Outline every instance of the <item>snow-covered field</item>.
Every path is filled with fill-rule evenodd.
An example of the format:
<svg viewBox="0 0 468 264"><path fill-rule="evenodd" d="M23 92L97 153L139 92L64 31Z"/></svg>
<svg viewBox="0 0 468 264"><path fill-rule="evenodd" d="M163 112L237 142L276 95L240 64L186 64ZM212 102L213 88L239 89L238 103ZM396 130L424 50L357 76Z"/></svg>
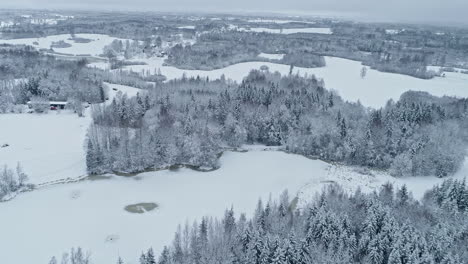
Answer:
<svg viewBox="0 0 468 264"><path fill-rule="evenodd" d="M69 111L53 112L52 111L46 114L6 114L0 115L0 124L1 128L0 137L0 145L7 144L10 146L4 148L0 148L0 166L6 164L11 168L15 168L19 161L30 178L30 183L42 183L59 179L68 178L75 178L86 174L84 143L86 132L90 122L90 117L81 118Z"/></svg>
<svg viewBox="0 0 468 264"><path fill-rule="evenodd" d="M281 34L289 34L302 33L323 34L331 34L333 33L331 29L332 28L314 28L310 27L312 28L287 28L281 29L261 28L253 28L247 29L243 28L239 28L239 30L243 31L260 32L258 33L264 32L268 33Z"/></svg>
<svg viewBox="0 0 468 264"><path fill-rule="evenodd" d="M308 68L294 67L294 73L314 75L325 80L326 88L336 90L345 100L354 101L360 101L363 105L376 108L383 107L389 99L398 100L401 94L409 90L420 91L426 91L434 95L440 96L447 95L451 96L468 97L468 75L460 73L446 73L446 77L437 77L429 80L425 80L399 74L381 72L374 70L368 68L367 74L365 78L361 78L360 73L363 66L361 62L345 59L333 57L325 57L326 63L326 67L316 68ZM283 74L288 74L291 66L282 64L263 62L248 62L236 64L220 69L210 71L192 70L184 70L169 66L163 66L164 58L152 58L148 59L134 59L148 64L146 65L134 65L123 68L137 72L141 72L149 70L153 73L157 68L169 79L180 78L185 72L188 77L193 76L208 77L212 79L218 78L223 74L228 78L233 80L239 82L249 73L251 69L258 69L263 65L267 65L272 72L277 71ZM100 63L89 65L103 68L107 67L107 64Z"/></svg>
<svg viewBox="0 0 468 264"><path fill-rule="evenodd" d="M23 194L8 203L0 203L0 210L2 217L0 228L0 249L0 258L3 263L13 264L32 263L46 263L52 255L60 255L71 247L81 246L91 251L94 263L113 263L119 255L128 263L137 263L138 255L141 251L152 246L158 255L163 245L170 243L178 224L208 215L221 218L225 209L233 205L237 213L242 212L252 213L260 196L265 202L271 194L274 199L285 189L289 190L290 195L309 198L313 192L319 190L330 181L346 184L347 189L354 190L360 185L364 191L370 191L391 178L385 175L365 176L350 169L335 167L321 161L308 159L301 156L275 151L262 151L257 149L244 153L229 152L221 157L221 169L211 172L198 172L187 169L146 173L132 178L120 177L52 186ZM125 206L142 202L152 202L160 205L156 210L142 214L133 214L124 210ZM418 187L425 190L440 180L431 178L409 180L417 182Z"/></svg>
<svg viewBox="0 0 468 264"><path fill-rule="evenodd" d="M258 57L263 58L274 60L280 60L284 58L285 54L272 54L266 53L262 53L258 55Z"/></svg>
<svg viewBox="0 0 468 264"><path fill-rule="evenodd" d="M11 21L0 21L0 28L6 28L14 25L15 23Z"/></svg>
<svg viewBox="0 0 468 264"><path fill-rule="evenodd" d="M126 94L130 97L136 96L136 94L140 92L140 93L145 92L140 89L134 87L122 85L107 83L105 83L103 84L109 88L109 103L115 97L118 92L123 92L121 93Z"/></svg>
<svg viewBox="0 0 468 264"><path fill-rule="evenodd" d="M191 25L187 26L182 26L177 28L182 29L191 29L192 30L196 28L195 26Z"/></svg>
<svg viewBox="0 0 468 264"><path fill-rule="evenodd" d="M78 38L90 39L92 41L88 43L77 43L71 39L71 34L62 34L60 35L53 35L45 37L39 38L28 38L18 39L4 40L0 40L0 44L21 44L30 45L40 49L49 49L53 42L63 41L71 45L71 47L63 48L54 48L54 51L61 53L73 55L86 55L97 56L103 54L103 48L117 38L111 37L107 35L95 34L76 34L75 37Z"/></svg>
<svg viewBox="0 0 468 264"><path fill-rule="evenodd" d="M91 121L89 110L85 112L85 117L79 117L71 111L67 110L60 111L50 111L45 114L4 114L0 115L0 124L1 128L0 137L0 145L7 144L10 146L4 148L0 148L0 166L7 165L11 168L15 168L19 161L30 178L30 183L38 184L65 179L75 179L80 177L86 175L86 171L84 142L89 125ZM140 89L127 86L111 84L106 84L109 88L109 103L119 90L129 96L135 96Z"/></svg>
<svg viewBox="0 0 468 264"><path fill-rule="evenodd" d="M386 34L391 35L395 35L405 31L405 29L387 29L385 30Z"/></svg>
<svg viewBox="0 0 468 264"><path fill-rule="evenodd" d="M279 24L296 23L303 23L312 24L316 24L316 22L310 21L292 20L273 19L250 19L252 20L247 20L247 22L252 23L274 23Z"/></svg>

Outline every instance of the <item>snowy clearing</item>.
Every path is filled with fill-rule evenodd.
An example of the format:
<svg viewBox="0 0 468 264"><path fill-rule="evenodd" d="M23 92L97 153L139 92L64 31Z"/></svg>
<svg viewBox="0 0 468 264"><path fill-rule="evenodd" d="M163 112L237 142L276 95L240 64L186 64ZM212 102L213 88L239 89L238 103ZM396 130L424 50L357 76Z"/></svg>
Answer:
<svg viewBox="0 0 468 264"><path fill-rule="evenodd" d="M287 28L281 29L261 28L252 28L248 29L244 28L239 28L240 31L244 31L257 32L261 33L263 32L267 33L280 34L290 34L301 33L322 34L331 34L333 33L331 29L332 28Z"/></svg>
<svg viewBox="0 0 468 264"><path fill-rule="evenodd" d="M66 178L76 178L86 174L85 159L85 153L83 144L90 121L89 117L81 118L72 112L65 110L59 111L51 111L46 114L6 114L0 115L0 122L2 129L0 136L0 144L9 144L9 147L0 149L0 166L6 164L11 168L15 168L19 161L30 178L30 182L36 184Z"/></svg>
<svg viewBox="0 0 468 264"><path fill-rule="evenodd" d="M258 57L263 58L274 60L280 60L284 58L285 54L274 54L262 53L258 55Z"/></svg>
<svg viewBox="0 0 468 264"><path fill-rule="evenodd" d="M386 34L391 35L395 35L405 31L405 29L387 29L385 30Z"/></svg>
<svg viewBox="0 0 468 264"><path fill-rule="evenodd" d="M333 57L325 57L326 63L326 67L316 68L308 68L294 67L294 73L314 75L325 80L326 88L334 90L346 100L355 102L359 100L365 106L377 108L383 107L389 99L398 100L401 94L409 90L418 91L426 91L434 95L439 96L447 95L451 96L468 97L468 75L460 73L447 73L445 78L441 77L436 77L432 79L426 80L399 74L381 72L368 68L367 74L365 78L361 78L360 73L363 66L361 62L345 59ZM213 79L219 78L223 74L229 79L239 82L253 69L259 69L263 65L268 66L270 71L274 72L277 71L284 75L289 73L290 67L289 65L265 62L248 62L236 64L220 69L210 71L194 70L184 70L169 66L164 65L164 58L135 59L135 61L143 61L148 65L135 65L123 67L125 69L137 72L149 71L153 72L158 69L169 79L180 78L185 72L188 77L194 77L198 76ZM102 67L107 65L99 63L91 66Z"/></svg>
<svg viewBox="0 0 468 264"><path fill-rule="evenodd" d="M11 21L0 21L0 28L4 28L11 27L11 26L15 25L15 23Z"/></svg>
<svg viewBox="0 0 468 264"><path fill-rule="evenodd" d="M196 27L192 25L188 25L190 26L185 26L177 27L180 29L189 29L194 30Z"/></svg>
<svg viewBox="0 0 468 264"><path fill-rule="evenodd" d="M0 148L0 166L7 165L11 168L15 168L19 161L30 178L30 183L38 184L65 179L75 179L80 177L86 175L86 170L84 142L91 118L88 110L85 114L85 117L79 117L71 111L67 110L60 111L50 111L45 114L4 114L0 115L0 122L2 129L0 135L0 145L7 144L10 146L4 148ZM142 90L132 87L105 83L109 88L109 103L119 91L131 97Z"/></svg>
<svg viewBox="0 0 468 264"><path fill-rule="evenodd" d="M92 41L85 43L78 43L73 40L70 34L62 34L60 35L53 35L45 37L39 38L26 38L22 39L0 40L0 44L11 44L16 45L21 44L33 46L40 49L50 49L53 42L63 41L66 43L71 45L71 47L61 48L55 47L54 51L61 53L73 55L85 55L98 56L102 54L104 46L108 45L114 40L119 38L111 37L107 35L95 34L76 34L75 37L78 38L88 39Z"/></svg>
<svg viewBox="0 0 468 264"><path fill-rule="evenodd" d="M252 23L274 23L279 24L296 23L301 23L312 24L316 24L316 22L310 21L292 20L271 19L270 19L250 19L252 20L247 20L247 22Z"/></svg>
<svg viewBox="0 0 468 264"><path fill-rule="evenodd" d="M60 255L71 247L82 246L91 251L94 263L110 263L120 255L128 263L137 263L138 255L142 250L153 246L157 255L165 244L170 243L178 224L208 215L215 217L221 217L227 207L233 205L237 213L244 212L251 214L254 210L258 197L267 200L270 194L275 198L286 188L292 197L297 194L308 199L313 193L332 181L343 184L349 190L353 190L360 186L365 191L370 191L393 178L378 174L370 176L347 169L345 174L341 173L341 169L318 160L311 160L301 156L275 151L265 151L253 150L246 153L227 152L221 159L221 168L216 171L203 173L185 169L145 173L132 178L122 177L51 186L21 195L9 202L0 204L2 216L0 247L11 249L0 251L0 259L9 264L30 263L47 263L52 255ZM417 185L419 190L428 189L441 179L430 178L393 179L398 182L408 182L410 189ZM140 214L124 211L125 206L149 201L157 203L158 209ZM26 250L29 254L20 254ZM102 190L106 190L104 196Z"/></svg>
<svg viewBox="0 0 468 264"><path fill-rule="evenodd" d="M107 83L106 82L103 84L109 88L109 93L108 98L109 98L108 102L111 102L113 98L117 95L118 92L122 92L123 94L127 94L128 97L132 97L137 95L137 93L145 92L142 90L134 87L123 85L122 85Z"/></svg>

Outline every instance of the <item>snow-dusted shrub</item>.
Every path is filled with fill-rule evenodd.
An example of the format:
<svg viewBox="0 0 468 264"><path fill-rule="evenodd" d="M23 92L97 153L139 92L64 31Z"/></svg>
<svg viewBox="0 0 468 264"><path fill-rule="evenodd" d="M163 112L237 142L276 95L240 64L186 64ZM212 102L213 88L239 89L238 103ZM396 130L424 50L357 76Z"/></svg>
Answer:
<svg viewBox="0 0 468 264"><path fill-rule="evenodd" d="M37 113L41 113L48 112L48 111L50 107L50 103L48 99L44 97L36 96L35 96L31 98L30 105L33 110Z"/></svg>
<svg viewBox="0 0 468 264"><path fill-rule="evenodd" d="M18 192L22 188L28 187L27 180L28 182L28 177L26 173L24 173L20 164L18 164L15 170L10 169L5 165L0 171L0 202L4 197L8 197L10 194Z"/></svg>

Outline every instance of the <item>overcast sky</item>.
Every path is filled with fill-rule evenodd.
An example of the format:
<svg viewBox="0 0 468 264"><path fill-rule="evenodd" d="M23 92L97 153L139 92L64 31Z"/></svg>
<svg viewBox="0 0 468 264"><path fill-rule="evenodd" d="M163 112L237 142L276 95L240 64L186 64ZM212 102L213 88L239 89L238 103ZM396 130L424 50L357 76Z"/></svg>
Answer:
<svg viewBox="0 0 468 264"><path fill-rule="evenodd" d="M363 20L380 21L392 21L426 23L461 24L468 25L468 0L0 0L0 8L28 8L41 9L45 8L60 9L88 9L111 10L159 11L195 12L199 11L210 12L276 12L284 14L303 14L307 15L328 14Z"/></svg>

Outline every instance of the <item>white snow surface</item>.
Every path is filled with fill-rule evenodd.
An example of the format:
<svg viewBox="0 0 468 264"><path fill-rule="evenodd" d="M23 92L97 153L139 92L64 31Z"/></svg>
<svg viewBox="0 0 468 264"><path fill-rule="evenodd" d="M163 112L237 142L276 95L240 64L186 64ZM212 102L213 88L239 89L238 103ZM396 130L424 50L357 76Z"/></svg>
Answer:
<svg viewBox="0 0 468 264"><path fill-rule="evenodd" d="M316 24L316 22L310 21L292 20L274 19L250 19L252 20L247 20L247 22L252 23L274 23L279 24L296 23L303 23L312 24Z"/></svg>
<svg viewBox="0 0 468 264"><path fill-rule="evenodd" d="M257 32L261 33L261 32L277 34L290 34L301 33L322 34L331 34L333 33L331 29L332 28L315 28L312 27L308 28L287 28L281 29L261 28L252 28L248 29L244 28L239 28L240 31L246 31Z"/></svg>
<svg viewBox="0 0 468 264"><path fill-rule="evenodd" d="M12 169L16 168L17 163L20 162L30 179L30 183L34 184L47 182L65 178L75 178L86 175L84 143L86 132L90 122L90 117L81 118L70 111L66 110L59 111L51 111L46 114L6 114L0 115L0 124L1 128L0 137L0 145L7 144L10 146L4 148L0 148L0 166L7 165Z"/></svg>
<svg viewBox="0 0 468 264"><path fill-rule="evenodd" d="M270 195L275 199L284 190L288 188L291 198L298 194L302 205L316 191L320 190L331 181L344 184L347 189L354 190L360 185L364 191L370 191L392 178L378 173L372 176L361 174L352 169L333 166L324 162L277 151L263 151L257 147L246 153L226 152L221 159L221 169L211 172L198 172L186 169L145 173L132 178L115 176L108 179L89 181L45 187L32 192L24 193L7 203L0 203L2 218L0 245L0 257L3 263L13 264L34 263L47 263L52 255L59 256L72 247L81 246L92 252L93 263L113 263L119 255L128 263L137 264L138 255L142 251L152 246L159 255L163 246L170 244L178 224L183 224L187 220L191 222L204 216L222 217L224 210L232 205L237 213L246 212L249 216L253 212L259 197L266 201ZM153 202L159 205L156 210L142 214L133 214L124 210L124 206L141 202ZM429 177L422 178L395 180L408 183L410 188L427 189L441 180Z"/></svg>
<svg viewBox="0 0 468 264"><path fill-rule="evenodd" d="M26 113L20 114L4 114L0 115L0 145L7 144L10 146L4 148L0 148L0 166L7 165L14 170L19 161L24 170L29 175L30 183L37 184L41 184L66 179L76 179L86 175L85 153L84 144L88 127L91 121L89 109L85 112L85 116L80 118L76 114L69 110L51 111L45 114L30 114ZM105 83L109 88L109 103L119 91L131 97L143 90L128 86Z"/></svg>
<svg viewBox="0 0 468 264"><path fill-rule="evenodd" d="M15 25L15 23L11 21L0 21L0 28L4 28L11 27L11 26Z"/></svg>
<svg viewBox="0 0 468 264"><path fill-rule="evenodd" d="M196 28L195 26L191 25L187 26L181 26L177 28L182 29L192 29L192 30Z"/></svg>
<svg viewBox="0 0 468 264"><path fill-rule="evenodd" d="M450 95L448 96L468 97L468 75L460 73L447 73L445 78L441 77L436 77L432 79L426 80L404 75L391 73L381 72L368 68L367 74L365 78L361 78L360 73L363 66L361 62L345 59L333 57L325 57L326 63L326 67L316 68L309 68L295 67L293 72L303 75L314 75L325 80L325 85L327 89L334 90L346 100L355 102L359 100L364 106L379 108L384 106L389 99L398 100L402 93L410 90L417 91L426 91L434 95L439 96ZM248 62L235 64L224 68L209 71L195 70L184 70L169 66L164 65L164 58L155 58L145 59L134 59L137 61L142 61L147 63L147 65L135 65L123 67L124 69L139 72L150 70L152 72L158 68L169 79L180 78L184 73L189 77L208 77L211 79L217 79L223 74L229 79L239 82L253 69L259 69L263 65L268 66L271 72L277 71L284 75L289 73L290 67L289 65L265 62ZM106 64L97 64L96 67L101 67L106 68Z"/></svg>
<svg viewBox="0 0 468 264"><path fill-rule="evenodd" d="M285 54L272 54L266 53L262 53L258 55L258 57L274 60L280 60L284 58Z"/></svg>
<svg viewBox="0 0 468 264"><path fill-rule="evenodd" d="M137 95L137 93L140 93L145 92L144 90L129 86L116 84L106 83L106 82L103 84L109 88L109 102L111 102L118 92L122 92L123 94L127 94L128 97L132 97Z"/></svg>
<svg viewBox="0 0 468 264"><path fill-rule="evenodd" d="M40 49L49 49L53 42L63 41L73 46L66 48L54 48L54 51L67 54L74 55L85 55L98 56L103 53L103 48L117 38L106 35L98 34L76 34L75 36L78 38L82 38L91 39L92 41L88 43L75 43L71 38L71 34L62 34L60 35L53 35L45 37L37 38L24 38L20 39L0 40L0 44L21 44L33 46ZM124 38L120 40L125 41ZM37 43L38 45L34 44Z"/></svg>
<svg viewBox="0 0 468 264"><path fill-rule="evenodd" d="M391 35L395 35L405 31L405 29L387 29L385 30L386 34Z"/></svg>

